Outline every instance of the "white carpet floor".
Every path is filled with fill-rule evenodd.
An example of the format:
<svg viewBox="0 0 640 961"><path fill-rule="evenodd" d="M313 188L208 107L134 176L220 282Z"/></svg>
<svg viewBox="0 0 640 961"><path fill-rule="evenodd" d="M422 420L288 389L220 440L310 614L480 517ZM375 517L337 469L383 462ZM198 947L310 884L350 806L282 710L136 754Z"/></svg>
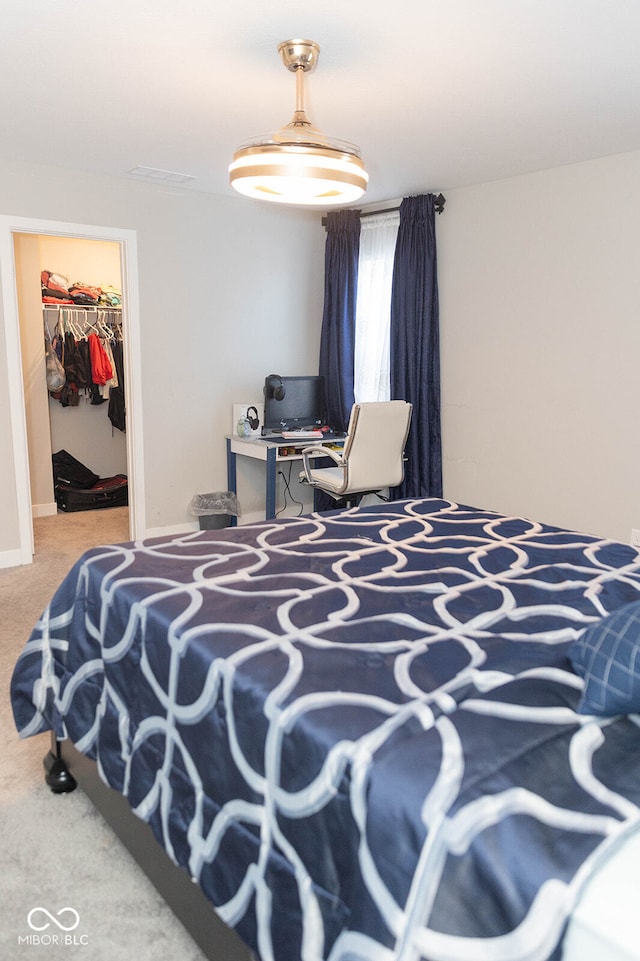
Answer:
<svg viewBox="0 0 640 961"><path fill-rule="evenodd" d="M3 754L0 770L0 958L10 961L68 961L78 958L88 961L202 961L205 957L80 789L68 795L53 795L44 783L42 760L49 747L48 734L21 741L16 734L9 703L9 683L14 662L52 592L80 553L94 544L128 540L127 508L46 517L35 521L35 564L0 572L0 729L3 735ZM76 917L72 912L58 914L65 908L73 909L81 919L73 932L65 932L49 920L45 910L69 927ZM30 911L32 924L43 929L38 933L28 922Z"/></svg>

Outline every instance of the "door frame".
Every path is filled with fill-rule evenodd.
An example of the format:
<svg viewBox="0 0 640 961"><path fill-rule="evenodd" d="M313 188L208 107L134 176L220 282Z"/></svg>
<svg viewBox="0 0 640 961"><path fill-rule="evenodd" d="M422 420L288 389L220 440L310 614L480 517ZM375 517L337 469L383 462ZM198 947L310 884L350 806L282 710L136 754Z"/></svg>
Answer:
<svg viewBox="0 0 640 961"><path fill-rule="evenodd" d="M146 529L144 482L142 393L137 243L137 234L133 230L0 215L0 282L3 320L7 359L10 414L13 441L12 448L19 530L18 564L32 564L34 549L32 508L24 387L23 378L14 240L14 233L58 236L86 240L113 241L119 243L123 297L123 341L127 424L126 439L129 504L129 524L131 540L144 537Z"/></svg>

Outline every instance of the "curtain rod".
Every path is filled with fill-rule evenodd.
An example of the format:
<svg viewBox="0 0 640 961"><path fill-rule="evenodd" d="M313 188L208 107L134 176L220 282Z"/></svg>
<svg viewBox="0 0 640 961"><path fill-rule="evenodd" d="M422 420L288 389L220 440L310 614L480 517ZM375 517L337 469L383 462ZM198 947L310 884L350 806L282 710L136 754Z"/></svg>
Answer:
<svg viewBox="0 0 640 961"><path fill-rule="evenodd" d="M368 211L360 212L361 218L365 218L396 211L400 206L400 202L396 205ZM434 205L436 213L440 214L443 212L446 201L446 199L442 193L439 193L437 197L434 198ZM322 217L322 225L326 226L327 221L326 217Z"/></svg>

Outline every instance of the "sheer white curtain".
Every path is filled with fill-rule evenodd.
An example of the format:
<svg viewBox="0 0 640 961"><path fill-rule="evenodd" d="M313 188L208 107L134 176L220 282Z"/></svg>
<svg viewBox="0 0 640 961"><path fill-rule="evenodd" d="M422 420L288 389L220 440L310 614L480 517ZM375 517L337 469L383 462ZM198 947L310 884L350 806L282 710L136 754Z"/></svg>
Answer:
<svg viewBox="0 0 640 961"><path fill-rule="evenodd" d="M389 348L390 304L394 254L399 222L399 211L363 217L361 224L355 330L354 390L355 402L384 401L390 399L390 361Z"/></svg>

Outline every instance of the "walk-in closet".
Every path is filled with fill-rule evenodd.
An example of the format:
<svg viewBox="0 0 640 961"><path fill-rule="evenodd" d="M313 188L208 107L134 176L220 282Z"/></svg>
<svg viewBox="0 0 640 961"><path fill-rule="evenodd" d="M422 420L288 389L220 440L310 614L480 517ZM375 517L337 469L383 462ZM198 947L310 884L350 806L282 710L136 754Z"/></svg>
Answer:
<svg viewBox="0 0 640 961"><path fill-rule="evenodd" d="M124 389L123 310L120 243L58 236L14 233L14 241L32 506L33 517L62 512L56 499L52 455L64 450L101 479L127 475L126 413ZM63 388L53 391L47 383L43 344L50 344L66 374ZM73 509L92 509L90 505Z"/></svg>

